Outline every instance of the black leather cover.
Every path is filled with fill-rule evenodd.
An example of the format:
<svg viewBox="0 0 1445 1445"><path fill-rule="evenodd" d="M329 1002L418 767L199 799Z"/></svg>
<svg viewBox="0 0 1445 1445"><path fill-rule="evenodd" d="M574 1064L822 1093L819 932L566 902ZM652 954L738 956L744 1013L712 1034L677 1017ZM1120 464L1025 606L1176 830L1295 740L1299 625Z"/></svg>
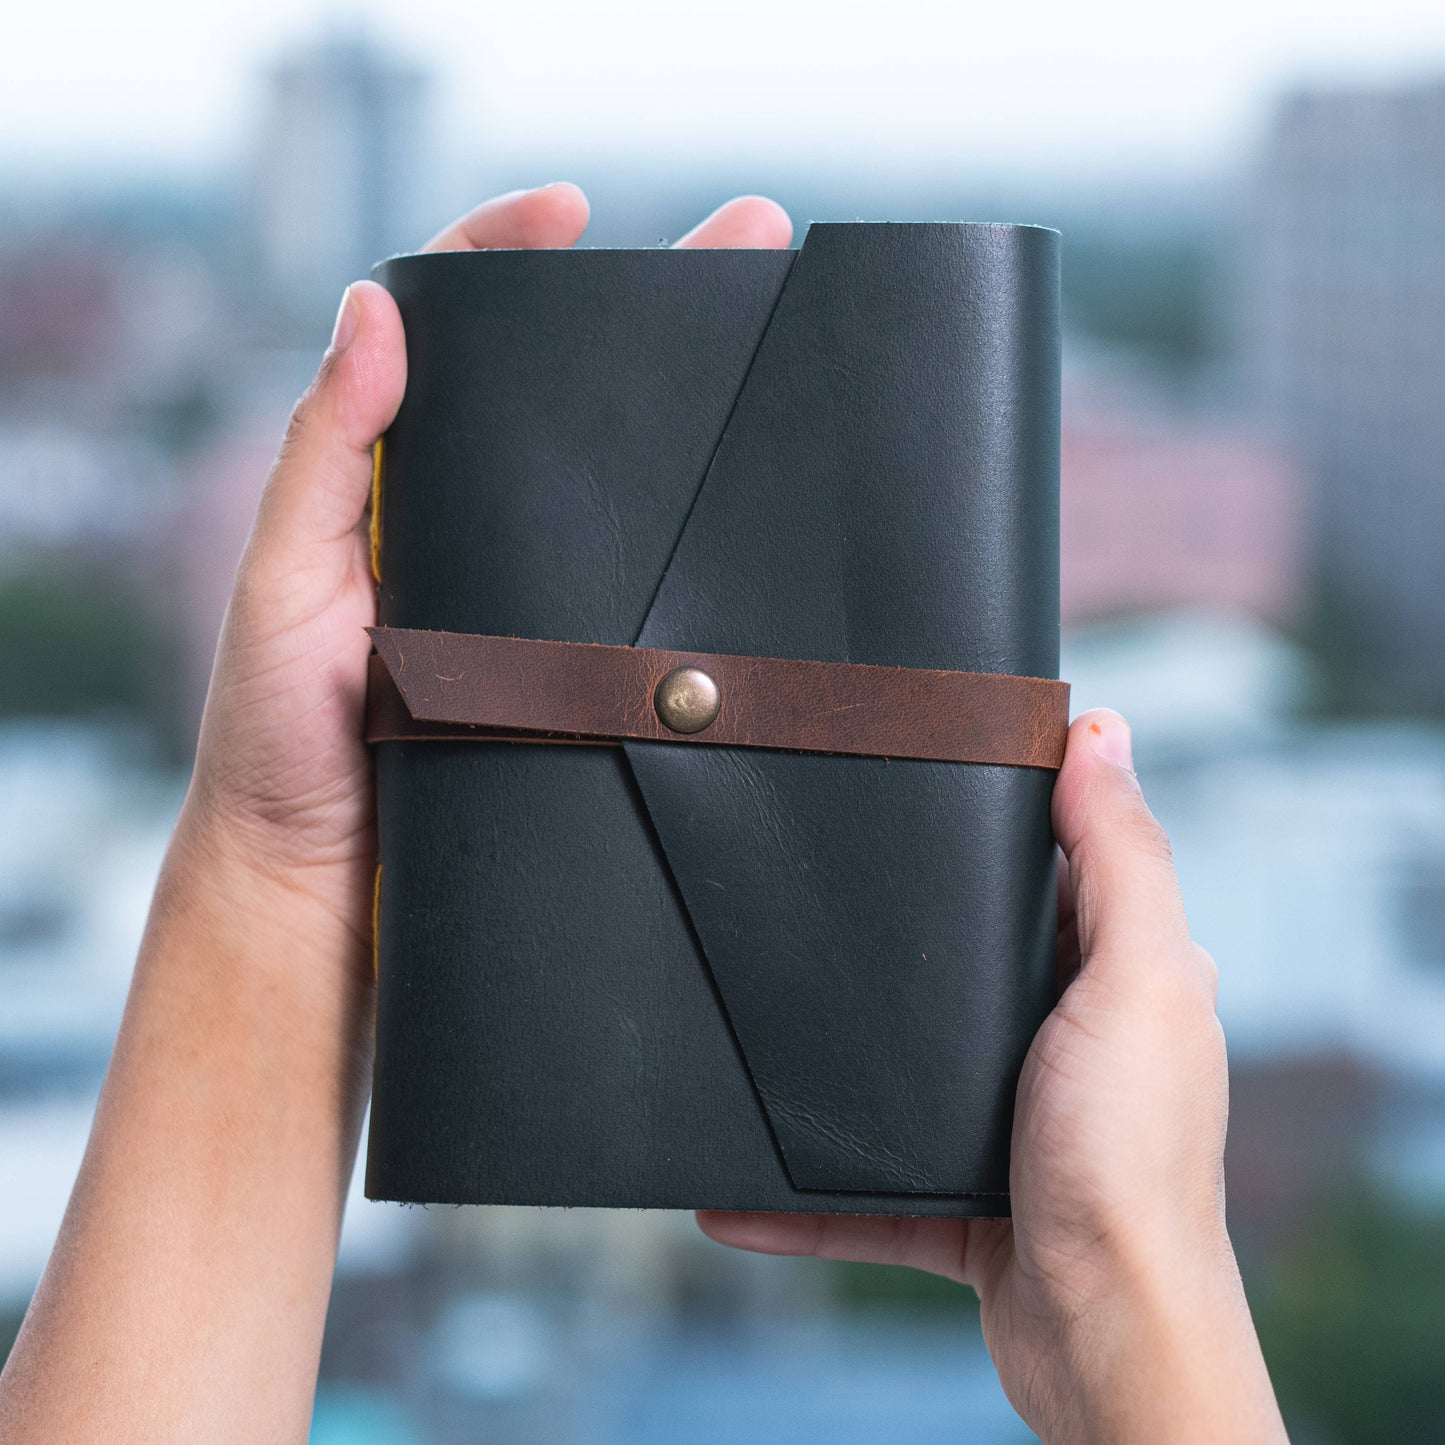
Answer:
<svg viewBox="0 0 1445 1445"><path fill-rule="evenodd" d="M1054 997L1055 890L1047 770L630 742L621 747L398 740L377 745L382 874L376 1067L367 1178L371 1197L401 1200L975 1215L1006 1214L1012 1096L1023 1054ZM406 399L386 440L379 619L387 626L1053 677L1057 675L1058 235L1034 226L815 224L799 250L487 252L397 257L376 270L401 307L410 361Z"/></svg>

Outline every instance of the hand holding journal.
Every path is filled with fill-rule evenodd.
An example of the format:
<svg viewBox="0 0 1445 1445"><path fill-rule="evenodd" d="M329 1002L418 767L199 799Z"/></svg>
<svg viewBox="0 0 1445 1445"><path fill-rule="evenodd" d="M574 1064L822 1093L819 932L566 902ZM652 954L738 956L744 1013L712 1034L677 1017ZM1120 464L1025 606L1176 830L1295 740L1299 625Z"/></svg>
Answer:
<svg viewBox="0 0 1445 1445"><path fill-rule="evenodd" d="M398 301L408 340L407 395L380 452L373 525L380 594L368 707L379 789L378 1012L367 1194L391 1200L962 1215L1006 1215L1012 1099L1024 1053L1055 997L1056 878L1048 809L1068 716L1058 672L1058 235L1029 225L815 224L797 251L669 250L446 253L393 258L375 272Z"/></svg>

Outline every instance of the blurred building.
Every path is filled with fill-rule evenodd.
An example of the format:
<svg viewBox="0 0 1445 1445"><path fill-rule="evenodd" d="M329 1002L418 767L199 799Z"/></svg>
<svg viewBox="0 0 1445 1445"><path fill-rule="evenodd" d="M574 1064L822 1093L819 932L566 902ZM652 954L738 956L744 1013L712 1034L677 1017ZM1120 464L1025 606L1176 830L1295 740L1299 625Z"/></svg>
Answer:
<svg viewBox="0 0 1445 1445"><path fill-rule="evenodd" d="M1440 587L1445 546L1445 411L1439 402L1445 386L1445 267L1445 80L1391 89L1325 89L1295 94L1279 107L1259 158L1244 231L1240 335L1248 385L1267 415L1281 425L1301 450L1318 491L1315 582L1322 643L1340 654L1343 675L1357 681L1360 700L1437 708L1445 706L1445 591Z"/></svg>
<svg viewBox="0 0 1445 1445"><path fill-rule="evenodd" d="M1232 1225L1255 1245L1285 1239L1313 1211L1367 1183L1438 1209L1445 1196L1445 729L1424 722L1324 721L1309 718L1316 668L1298 646L1246 619L1195 614L1141 619L1073 631L1065 637L1063 674L1073 681L1075 708L1115 705L1135 724L1137 768L1152 807L1169 832L1193 932L1220 965L1219 1014L1229 1040L1232 1102L1227 1167Z"/></svg>
<svg viewBox="0 0 1445 1445"><path fill-rule="evenodd" d="M397 250L414 246L418 201L427 161L424 132L429 84L425 72L399 62L358 37L332 40L281 60L270 73L253 167L250 213L257 261L281 316L308 323L335 306L345 285L366 273L374 262Z"/></svg>
<svg viewBox="0 0 1445 1445"><path fill-rule="evenodd" d="M82 375L89 381L102 372L113 357L123 304L124 277L121 266L97 242L61 244L54 235L44 234L9 242L0 255L0 376L8 386L26 387L31 393L54 378Z"/></svg>
<svg viewBox="0 0 1445 1445"><path fill-rule="evenodd" d="M1147 395L1075 385L1066 411L1062 443L1061 540L1061 602L1064 623L1184 608L1204 609L1281 624L1293 623L1302 612L1303 487L1292 459L1278 444L1231 419L1180 414Z"/></svg>

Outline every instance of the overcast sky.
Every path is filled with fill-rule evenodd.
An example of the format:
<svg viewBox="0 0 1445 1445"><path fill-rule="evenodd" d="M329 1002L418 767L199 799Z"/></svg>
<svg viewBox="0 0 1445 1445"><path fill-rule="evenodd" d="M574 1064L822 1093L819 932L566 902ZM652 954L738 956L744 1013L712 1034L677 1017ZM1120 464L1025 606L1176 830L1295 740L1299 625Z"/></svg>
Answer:
<svg viewBox="0 0 1445 1445"><path fill-rule="evenodd" d="M223 8L186 0L70 0L13 6L0 28L0 164L11 170L170 170L214 166L236 155L247 132L258 66L291 44L354 23L439 72L441 119L454 144L519 160L611 154L641 163L789 158L909 169L996 170L1064 175L1226 166L1248 141L1278 87L1303 79L1392 80L1445 72L1445 4L1440 0L1213 0L1201 5L1091 1L952 4L902 0L510 0L398 0L337 6L302 0L247 0Z"/></svg>

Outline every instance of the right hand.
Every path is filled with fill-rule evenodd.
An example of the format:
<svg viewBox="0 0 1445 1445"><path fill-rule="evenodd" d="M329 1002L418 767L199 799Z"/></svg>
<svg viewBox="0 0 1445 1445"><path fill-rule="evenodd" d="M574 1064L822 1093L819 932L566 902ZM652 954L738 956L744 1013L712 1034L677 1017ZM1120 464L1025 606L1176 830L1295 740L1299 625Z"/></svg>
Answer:
<svg viewBox="0 0 1445 1445"><path fill-rule="evenodd" d="M1068 986L1030 1048L1017 1094L1011 1177L1013 1219L1005 1221L706 1213L698 1217L704 1230L723 1243L761 1251L915 1266L967 1283L979 1293L984 1337L1013 1405L1048 1445L1284 1441L1284 1431L1254 1332L1225 1225L1222 1178L1228 1087L1224 1043L1214 1009L1218 975L1211 959L1190 937L1166 836L1147 808L1132 768L1130 730L1117 714L1098 710L1075 721L1054 795L1053 824L1067 861L1061 894L1060 967Z"/></svg>

